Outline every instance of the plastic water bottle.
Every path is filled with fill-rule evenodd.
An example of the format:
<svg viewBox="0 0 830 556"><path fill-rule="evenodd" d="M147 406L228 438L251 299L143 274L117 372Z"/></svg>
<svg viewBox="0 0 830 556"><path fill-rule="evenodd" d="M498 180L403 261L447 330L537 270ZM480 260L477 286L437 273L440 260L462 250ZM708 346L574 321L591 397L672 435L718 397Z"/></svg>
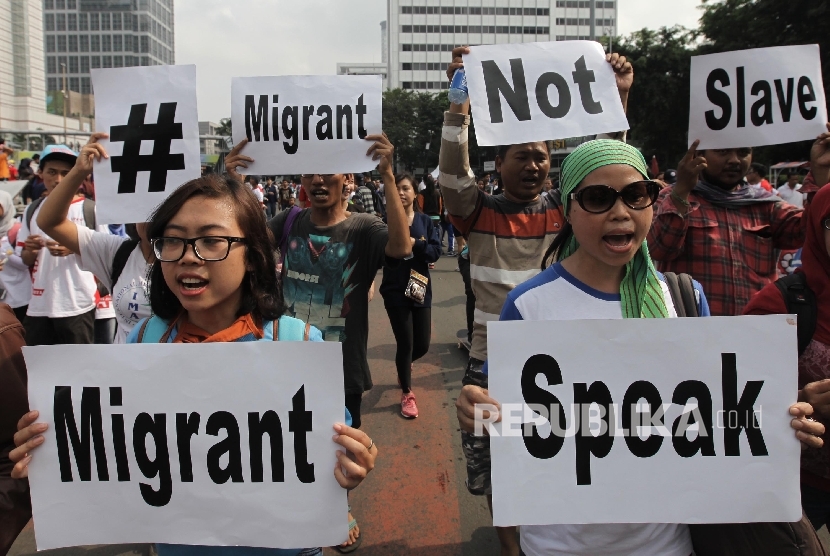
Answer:
<svg viewBox="0 0 830 556"><path fill-rule="evenodd" d="M450 102L454 104L462 104L467 101L469 96L468 91L466 75L464 68L458 68L454 74L449 88L448 95Z"/></svg>

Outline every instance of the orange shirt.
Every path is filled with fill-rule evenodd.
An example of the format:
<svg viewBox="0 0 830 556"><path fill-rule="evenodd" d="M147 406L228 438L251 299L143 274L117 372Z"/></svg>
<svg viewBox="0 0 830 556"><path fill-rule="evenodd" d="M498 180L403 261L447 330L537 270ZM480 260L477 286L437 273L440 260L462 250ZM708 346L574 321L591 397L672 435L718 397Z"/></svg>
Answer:
<svg viewBox="0 0 830 556"><path fill-rule="evenodd" d="M10 179L10 172L8 164L8 153L0 151L0 179Z"/></svg>

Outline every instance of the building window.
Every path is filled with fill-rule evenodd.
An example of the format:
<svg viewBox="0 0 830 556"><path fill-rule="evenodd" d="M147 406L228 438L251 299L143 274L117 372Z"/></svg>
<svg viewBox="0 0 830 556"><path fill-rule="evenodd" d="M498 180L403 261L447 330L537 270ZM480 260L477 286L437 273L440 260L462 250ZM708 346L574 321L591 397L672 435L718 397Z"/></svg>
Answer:
<svg viewBox="0 0 830 556"><path fill-rule="evenodd" d="M536 11L536 15L539 16L548 16L550 15L549 11L550 12L549 8L537 8Z"/></svg>
<svg viewBox="0 0 830 556"><path fill-rule="evenodd" d="M412 32L412 26L410 25L402 25L401 28L401 32L408 33Z"/></svg>
<svg viewBox="0 0 830 556"><path fill-rule="evenodd" d="M412 50L412 45L410 44L401 44L401 50L405 52L413 51ZM53 46L53 50L48 50L48 40L49 38L53 39L55 38L51 36L47 38L47 51L54 51L54 40L52 42Z"/></svg>
<svg viewBox="0 0 830 556"><path fill-rule="evenodd" d="M150 66L150 58L147 56L142 56L141 59L141 66Z"/></svg>
<svg viewBox="0 0 830 556"><path fill-rule="evenodd" d="M114 35L112 38L112 43L113 51L117 52L121 52L123 49L122 40L122 36L120 35Z"/></svg>
<svg viewBox="0 0 830 556"><path fill-rule="evenodd" d="M78 38L80 38L80 49L79 47L80 52L89 52L89 36L87 35L82 35Z"/></svg>
<svg viewBox="0 0 830 556"><path fill-rule="evenodd" d="M69 61L68 72L74 74L80 73L79 68L79 58L76 56L70 56Z"/></svg>
<svg viewBox="0 0 830 556"><path fill-rule="evenodd" d="M78 36L76 35L69 35L68 38L69 52L78 52Z"/></svg>
<svg viewBox="0 0 830 556"><path fill-rule="evenodd" d="M92 35L91 38L91 45L90 50L93 52L99 52L101 51L100 44L100 36L98 35Z"/></svg>
<svg viewBox="0 0 830 556"><path fill-rule="evenodd" d="M101 63L100 56L92 56L91 59L91 68L93 69L97 69L101 67Z"/></svg>
<svg viewBox="0 0 830 556"><path fill-rule="evenodd" d="M80 58L80 73L89 73L90 67L90 63L89 56L83 56L81 57Z"/></svg>
<svg viewBox="0 0 830 556"><path fill-rule="evenodd" d="M46 10L50 10L54 9L54 0L45 0L44 3L44 9Z"/></svg>
<svg viewBox="0 0 830 556"><path fill-rule="evenodd" d="M44 23L45 31L55 31L55 15L53 14L49 13L44 16Z"/></svg>
<svg viewBox="0 0 830 556"><path fill-rule="evenodd" d="M55 0L55 8L61 10L62 10L66 9L65 2L65 0Z"/></svg>
<svg viewBox="0 0 830 556"><path fill-rule="evenodd" d="M133 45L133 39L132 35L124 35L124 51L131 52L135 51L134 50Z"/></svg>
<svg viewBox="0 0 830 556"><path fill-rule="evenodd" d="M46 58L47 74L53 74L57 73L57 64L55 56L50 56Z"/></svg>
<svg viewBox="0 0 830 556"><path fill-rule="evenodd" d="M57 78L48 78L47 81L47 90L50 91L58 91L59 89L57 81Z"/></svg>
<svg viewBox="0 0 830 556"><path fill-rule="evenodd" d="M90 30L97 31L99 30L99 14L97 13L91 13L89 14L90 22Z"/></svg>
<svg viewBox="0 0 830 556"><path fill-rule="evenodd" d="M143 53L149 53L150 50L149 45L149 37L143 34L140 38L140 52ZM143 64L142 62L142 65L150 65L148 64Z"/></svg>
<svg viewBox="0 0 830 556"><path fill-rule="evenodd" d="M78 77L71 77L73 78L69 78L69 90L75 92L80 92L80 81Z"/></svg>
<svg viewBox="0 0 830 556"><path fill-rule="evenodd" d="M101 48L102 52L112 52L111 37L110 35L104 35L100 37L102 43Z"/></svg>
<svg viewBox="0 0 830 556"><path fill-rule="evenodd" d="M402 82L402 88L405 89L412 89L412 83L410 82Z"/></svg>
<svg viewBox="0 0 830 556"><path fill-rule="evenodd" d="M84 13L78 14L78 29L81 31L87 31L89 27L88 14Z"/></svg>
<svg viewBox="0 0 830 556"><path fill-rule="evenodd" d="M121 56L114 56L113 59L113 67L118 68L119 68L123 67L123 57Z"/></svg>
<svg viewBox="0 0 830 556"><path fill-rule="evenodd" d="M103 64L103 68L112 68L112 57L110 56L103 56L102 58Z"/></svg>
<svg viewBox="0 0 830 556"><path fill-rule="evenodd" d="M139 32L149 32L150 22L149 16L146 14L141 14L139 17Z"/></svg>
<svg viewBox="0 0 830 556"><path fill-rule="evenodd" d="M57 37L57 47L58 52L66 52L67 50L67 38L65 35L61 35Z"/></svg>
<svg viewBox="0 0 830 556"><path fill-rule="evenodd" d="M73 10L77 9L76 0L67 0L67 9L72 10Z"/></svg>
<svg viewBox="0 0 830 556"><path fill-rule="evenodd" d="M77 14L71 13L67 15L67 26L69 31L77 31Z"/></svg>
<svg viewBox="0 0 830 556"><path fill-rule="evenodd" d="M56 24L55 29L58 31L66 31L66 14L58 13L60 14L56 14Z"/></svg>
<svg viewBox="0 0 830 556"><path fill-rule="evenodd" d="M119 13L114 13L116 14L112 14L112 29L115 30L122 30L122 15Z"/></svg>
<svg viewBox="0 0 830 556"><path fill-rule="evenodd" d="M49 52L55 52L56 50L56 45L55 36L53 35L48 35L46 38L46 51Z"/></svg>
<svg viewBox="0 0 830 556"><path fill-rule="evenodd" d="M401 69L404 70L411 70L412 68L412 63L403 63L400 65L402 65Z"/></svg>
<svg viewBox="0 0 830 556"><path fill-rule="evenodd" d="M84 94L91 94L91 81L89 77L82 77L81 80L81 93Z"/></svg>
<svg viewBox="0 0 830 556"><path fill-rule="evenodd" d="M102 13L101 15L100 13L100 18L101 30L110 30L111 26L110 25L110 14L108 13Z"/></svg>

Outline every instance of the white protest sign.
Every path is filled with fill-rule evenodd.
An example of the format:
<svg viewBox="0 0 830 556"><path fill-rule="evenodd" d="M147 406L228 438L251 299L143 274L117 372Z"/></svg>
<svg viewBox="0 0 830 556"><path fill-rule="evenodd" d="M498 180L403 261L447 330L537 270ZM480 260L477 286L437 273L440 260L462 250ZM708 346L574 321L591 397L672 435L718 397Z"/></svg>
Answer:
<svg viewBox="0 0 830 556"><path fill-rule="evenodd" d="M247 139L243 154L256 160L243 172L250 175L273 174L334 173L371 171L378 163L365 154L372 144L364 139L368 135L379 134L382 130L382 80L379 75L369 76L292 76L232 78L232 115L234 144Z"/></svg>
<svg viewBox="0 0 830 556"><path fill-rule="evenodd" d="M790 426L789 407L797 398L797 349L795 320L791 315L765 316L488 323L489 394L502 405L502 423L496 425L491 444L494 522L496 526L607 523L650 523L791 522L800 519L799 470L800 446Z"/></svg>
<svg viewBox="0 0 830 556"><path fill-rule="evenodd" d="M340 344L299 342L244 342L192 345L73 345L23 348L29 377L29 404L49 426L45 443L37 450L29 471L38 550L77 545L158 542L165 543L290 548L335 545L347 538L346 491L338 485L333 474L338 445L332 441L334 423L344 421L342 356Z"/></svg>
<svg viewBox="0 0 830 556"><path fill-rule="evenodd" d="M196 66L158 66L90 70L95 94L96 130L110 134L110 139L100 141L110 156L95 165L97 221L102 224L145 222L155 208L182 184L201 175L201 164L196 93Z"/></svg>
<svg viewBox="0 0 830 556"><path fill-rule="evenodd" d="M806 45L763 48L692 57L690 75L691 93L689 129L689 144L700 139L699 149L737 148L779 144L815 138L826 130L827 114L820 58L819 45Z"/></svg>
<svg viewBox="0 0 830 556"><path fill-rule="evenodd" d="M463 57L478 144L484 146L503 145L572 137L627 130L629 126L619 95L613 70L607 62L601 44L589 41L554 42L475 46Z"/></svg>

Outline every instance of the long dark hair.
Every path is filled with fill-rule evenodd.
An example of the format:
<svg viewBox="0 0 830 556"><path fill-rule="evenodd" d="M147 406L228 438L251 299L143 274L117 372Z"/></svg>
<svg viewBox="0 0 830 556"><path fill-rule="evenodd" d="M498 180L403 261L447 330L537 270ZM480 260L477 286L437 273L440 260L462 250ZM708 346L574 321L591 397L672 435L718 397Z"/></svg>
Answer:
<svg viewBox="0 0 830 556"><path fill-rule="evenodd" d="M541 270L544 270L550 266L557 262L559 253L563 247L567 245L573 236L573 229L570 222L566 221L561 230L556 236L554 240L546 252L542 260Z"/></svg>
<svg viewBox="0 0 830 556"><path fill-rule="evenodd" d="M235 215L246 244L246 263L252 270L247 271L242 283L242 296L238 316L249 314L263 320L275 320L284 314L286 308L281 289L278 284L273 246L273 236L266 224L264 214L257 200L248 187L226 176L215 174L208 174L184 184L172 194L158 207L150 218L148 236L150 240L163 236L167 226L188 199L198 196L214 199L229 198L233 201ZM168 321L176 318L182 309L181 303L165 282L160 262L156 261L152 265L148 275L151 308L154 314Z"/></svg>
<svg viewBox="0 0 830 556"><path fill-rule="evenodd" d="M436 189L435 182L431 175L427 174L423 179L425 185L425 189L422 193L424 200L423 212L428 215L440 215L440 192Z"/></svg>
<svg viewBox="0 0 830 556"><path fill-rule="evenodd" d="M414 177L412 173L406 172L402 172L395 175L395 183L396 187L404 180L409 180L415 194L415 199L413 203L413 210L417 213L422 212L417 200L418 193L417 189L417 185Z"/></svg>

